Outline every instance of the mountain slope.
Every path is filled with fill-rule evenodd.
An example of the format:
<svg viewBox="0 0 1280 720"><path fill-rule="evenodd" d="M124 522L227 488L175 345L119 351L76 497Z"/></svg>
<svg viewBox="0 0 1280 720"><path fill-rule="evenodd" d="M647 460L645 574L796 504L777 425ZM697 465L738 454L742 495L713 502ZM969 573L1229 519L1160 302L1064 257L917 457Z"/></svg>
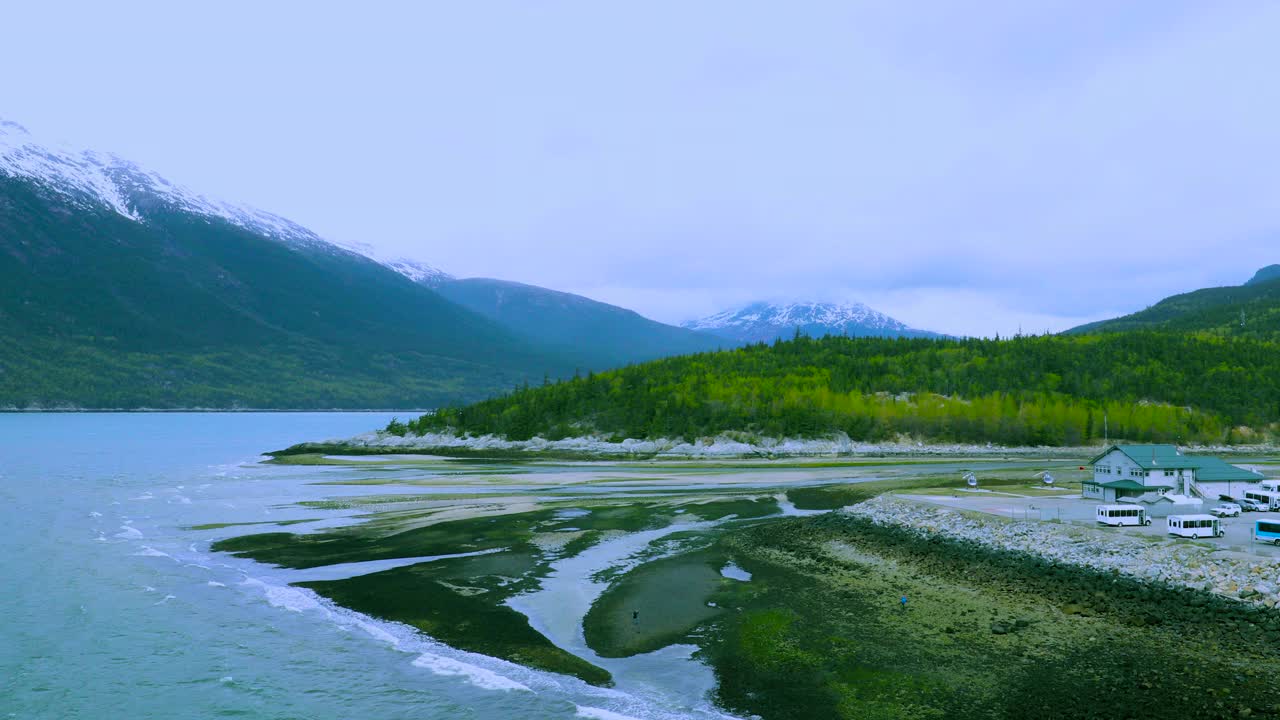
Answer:
<svg viewBox="0 0 1280 720"><path fill-rule="evenodd" d="M0 299L0 407L63 404L94 407L254 406L261 407L420 407L486 396L532 377L566 374L574 363L548 353L380 263L327 242L302 227L274 215L209 201L113 156L43 148L10 123L0 133Z"/></svg>
<svg viewBox="0 0 1280 720"><path fill-rule="evenodd" d="M667 325L645 318L630 310L571 294L509 281L477 278L441 282L434 287L443 296L496 322L531 341L544 344L580 359L590 368L598 370L659 357L715 350L727 344L723 339L710 335Z"/></svg>
<svg viewBox="0 0 1280 720"><path fill-rule="evenodd" d="M1276 280L1280 280L1280 264L1274 264L1258 270L1255 274L1246 284L1245 286L1256 285Z"/></svg>
<svg viewBox="0 0 1280 720"><path fill-rule="evenodd" d="M740 308L728 310L697 320L682 323L681 327L711 333L740 343L771 342L777 339L790 339L798 332L810 337L822 337L828 335L856 337L941 337L935 333L914 329L861 303L845 304L807 302L781 304L758 302Z"/></svg>
<svg viewBox="0 0 1280 720"><path fill-rule="evenodd" d="M1074 334L1152 330L1183 332L1203 332L1217 335L1266 339L1280 339L1280 265L1261 269L1245 286L1208 288L1169 297L1139 312L1113 319L1083 325L1067 331Z"/></svg>

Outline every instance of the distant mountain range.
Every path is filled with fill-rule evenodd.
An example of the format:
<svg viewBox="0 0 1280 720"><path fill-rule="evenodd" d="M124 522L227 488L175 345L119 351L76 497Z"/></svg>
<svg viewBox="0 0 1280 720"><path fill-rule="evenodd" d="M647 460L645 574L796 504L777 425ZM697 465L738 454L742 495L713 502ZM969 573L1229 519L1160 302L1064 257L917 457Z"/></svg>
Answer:
<svg viewBox="0 0 1280 720"><path fill-rule="evenodd" d="M827 335L857 337L944 337L939 334L914 328L860 303L829 303L807 302L783 303L757 302L682 324L684 328L712 334L737 343L771 342L777 339L790 339L798 332L811 337L822 337Z"/></svg>
<svg viewBox="0 0 1280 720"><path fill-rule="evenodd" d="M665 356L716 350L733 344L715 336L663 324L643 317L632 311L576 295L509 281L480 278L440 281L435 287L441 295L499 324L522 337L574 358L592 368L607 368Z"/></svg>
<svg viewBox="0 0 1280 720"><path fill-rule="evenodd" d="M1203 289L1169 297L1141 311L1118 318L1086 324L1067 331L1076 334L1152 330L1180 332L1199 332L1220 335L1272 340L1280 339L1280 265L1272 265L1261 269L1244 285Z"/></svg>
<svg viewBox="0 0 1280 720"><path fill-rule="evenodd" d="M622 309L567 294L499 281L459 281L431 266L401 258L382 258L363 246L333 244L301 225L267 212L210 199L114 155L38 143L21 125L0 121L0 322L0 406L164 407L425 407L486 397L519 384L674 353L713 348L718 340L647 320Z"/></svg>

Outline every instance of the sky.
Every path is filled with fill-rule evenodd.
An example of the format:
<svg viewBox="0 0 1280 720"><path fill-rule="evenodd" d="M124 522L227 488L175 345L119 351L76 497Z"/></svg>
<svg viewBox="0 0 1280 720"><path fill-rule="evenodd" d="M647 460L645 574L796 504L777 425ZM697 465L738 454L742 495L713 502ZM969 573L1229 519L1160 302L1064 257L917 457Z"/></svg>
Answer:
<svg viewBox="0 0 1280 720"><path fill-rule="evenodd" d="M499 277L574 292L675 323L755 300L859 300L916 327L969 336L1052 331L1141 309L1168 295L1201 287L1241 284L1259 267L1280 261L1280 3L1068 0L754 3L742 2L414 2L24 3L6 7L0 41L0 115L38 134L121 155L208 195L250 204L293 219L332 239L418 259L461 277Z"/></svg>

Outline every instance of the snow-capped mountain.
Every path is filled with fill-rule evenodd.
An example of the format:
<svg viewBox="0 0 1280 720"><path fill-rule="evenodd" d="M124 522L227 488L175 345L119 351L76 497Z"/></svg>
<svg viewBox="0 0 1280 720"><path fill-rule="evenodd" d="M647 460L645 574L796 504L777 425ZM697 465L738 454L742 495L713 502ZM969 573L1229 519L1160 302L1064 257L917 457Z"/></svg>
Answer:
<svg viewBox="0 0 1280 720"><path fill-rule="evenodd" d="M452 278L446 273L419 261L384 255L364 244L334 242L321 237L311 230L278 215L247 206L209 198L113 154L74 148L63 144L40 141L19 123L0 119L0 174L27 179L63 196L73 204L84 209L104 208L135 221L146 222L148 213L163 208L227 221L237 226L288 244L330 251L343 250L365 256L415 281L431 286Z"/></svg>
<svg viewBox="0 0 1280 720"><path fill-rule="evenodd" d="M755 302L740 308L727 310L704 318L682 323L682 327L706 332L741 342L770 342L778 338L789 339L798 331L808 336L843 335L854 337L938 337L938 334L912 328L897 320L860 303L830 303L808 302L781 303Z"/></svg>

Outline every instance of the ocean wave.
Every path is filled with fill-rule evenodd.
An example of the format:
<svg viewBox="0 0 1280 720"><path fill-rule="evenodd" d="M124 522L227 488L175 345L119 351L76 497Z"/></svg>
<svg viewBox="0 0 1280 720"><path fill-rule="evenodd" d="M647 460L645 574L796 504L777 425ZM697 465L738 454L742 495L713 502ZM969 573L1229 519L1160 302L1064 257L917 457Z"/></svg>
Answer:
<svg viewBox="0 0 1280 720"><path fill-rule="evenodd" d="M414 666L427 669L439 676L461 676L472 684L483 689L508 691L513 690L531 691L529 687L501 675L493 671L474 665L438 655L428 653L420 656L412 662Z"/></svg>
<svg viewBox="0 0 1280 720"><path fill-rule="evenodd" d="M155 549L149 546L143 546L141 550L132 554L133 556L142 557L159 557L172 558L172 556L167 553Z"/></svg>
<svg viewBox="0 0 1280 720"><path fill-rule="evenodd" d="M261 588L268 603L273 606L300 613L309 610L322 610L323 607L315 594L310 591L293 587L270 584L255 578L245 578L241 584Z"/></svg>
<svg viewBox="0 0 1280 720"><path fill-rule="evenodd" d="M575 717L587 718L594 720L640 720L634 717L599 708L576 705Z"/></svg>

